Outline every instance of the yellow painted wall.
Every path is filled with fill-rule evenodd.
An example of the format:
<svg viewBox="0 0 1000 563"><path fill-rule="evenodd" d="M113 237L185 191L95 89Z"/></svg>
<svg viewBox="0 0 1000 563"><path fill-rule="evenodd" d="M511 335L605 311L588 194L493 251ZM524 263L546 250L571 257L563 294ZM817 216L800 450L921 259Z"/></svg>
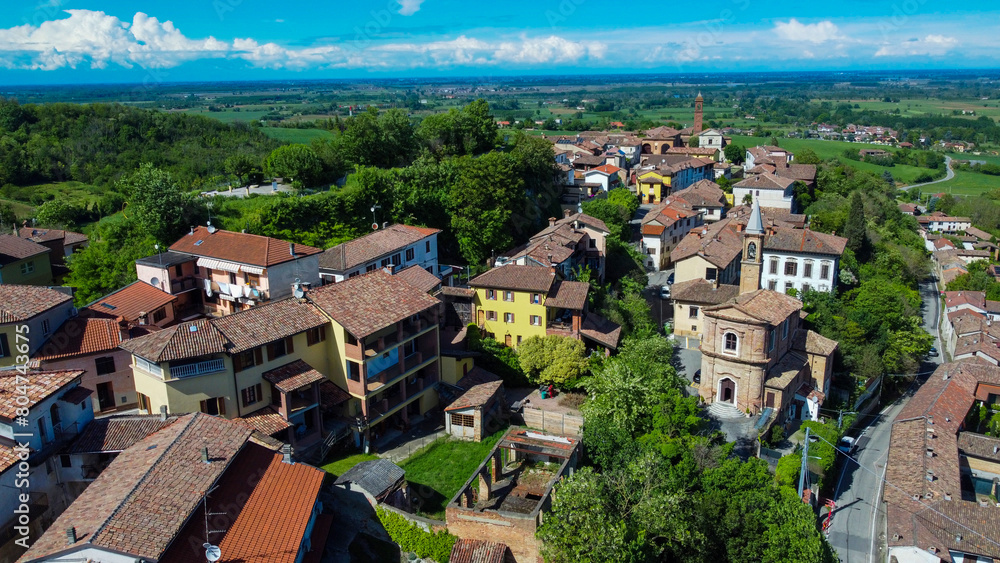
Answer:
<svg viewBox="0 0 1000 563"><path fill-rule="evenodd" d="M531 304L531 293L513 291L513 301L504 301L504 290L496 289L496 300L487 299L487 289L481 288L476 288L477 325L479 321L479 311L483 311L484 327L487 332L493 333L497 342L504 343L506 335L510 333L512 346L516 346L518 335L524 339L534 336L544 337L546 321L545 294L540 294L540 304ZM540 326L532 326L529 319L533 314L541 317ZM505 313L514 313L514 323L504 323ZM496 321L487 320L486 311L496 311Z"/></svg>
<svg viewBox="0 0 1000 563"><path fill-rule="evenodd" d="M0 271L0 282L11 285L33 285L45 286L53 284L53 279L49 255L45 253L7 264ZM21 266L26 263L33 263L33 272L22 276L21 270Z"/></svg>
<svg viewBox="0 0 1000 563"><path fill-rule="evenodd" d="M470 357L459 358L447 356L440 356L441 378L443 382L454 385L462 378L464 372L471 371L474 366L474 359Z"/></svg>
<svg viewBox="0 0 1000 563"><path fill-rule="evenodd" d="M136 392L149 397L151 414L159 413L160 406L166 405L170 413L200 412L200 401L215 397L226 397L226 417L231 418L236 417L236 402L239 398L238 390L235 390L232 374L232 360L223 354L225 370L218 373L180 379L161 380L137 367L133 368Z"/></svg>
<svg viewBox="0 0 1000 563"><path fill-rule="evenodd" d="M704 316L702 311L703 307L700 305L693 305L699 309L697 318L689 318L691 305L686 303L679 303L675 301L673 305L674 314L673 319L673 333L679 336L685 336L700 337L703 332L703 320Z"/></svg>

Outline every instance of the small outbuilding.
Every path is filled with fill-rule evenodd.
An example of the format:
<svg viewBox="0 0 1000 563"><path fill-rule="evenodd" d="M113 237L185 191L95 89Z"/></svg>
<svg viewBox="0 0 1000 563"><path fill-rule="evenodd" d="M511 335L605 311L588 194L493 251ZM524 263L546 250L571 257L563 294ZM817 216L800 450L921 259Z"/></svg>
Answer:
<svg viewBox="0 0 1000 563"><path fill-rule="evenodd" d="M446 432L456 437L481 441L484 435L492 434L489 429L492 420L501 415L502 408L506 401L502 380L496 375L480 367L475 367L456 384L463 392L458 398L445 408L445 420Z"/></svg>
<svg viewBox="0 0 1000 563"><path fill-rule="evenodd" d="M353 490L363 493L372 505L381 504L387 504L403 510L410 510L410 496L404 470L387 459L379 459L361 462L347 471L336 480L335 484L348 490Z"/></svg>

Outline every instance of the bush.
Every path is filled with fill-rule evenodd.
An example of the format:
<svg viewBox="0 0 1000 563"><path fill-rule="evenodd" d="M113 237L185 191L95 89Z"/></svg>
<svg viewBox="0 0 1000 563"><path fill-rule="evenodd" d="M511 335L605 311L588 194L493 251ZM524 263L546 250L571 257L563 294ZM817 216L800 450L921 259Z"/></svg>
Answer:
<svg viewBox="0 0 1000 563"><path fill-rule="evenodd" d="M770 442L772 446L779 444L785 439L785 433L784 428L781 424L776 424L772 429L770 438Z"/></svg>
<svg viewBox="0 0 1000 563"><path fill-rule="evenodd" d="M779 484L797 488L802 460L801 453L795 453L784 456L779 459L775 473L775 478Z"/></svg>
<svg viewBox="0 0 1000 563"><path fill-rule="evenodd" d="M377 514L382 524L393 541L400 545L404 551L413 552L419 557L432 559L440 563L447 563L452 549L458 538L444 531L429 533L397 513L381 508L377 508Z"/></svg>

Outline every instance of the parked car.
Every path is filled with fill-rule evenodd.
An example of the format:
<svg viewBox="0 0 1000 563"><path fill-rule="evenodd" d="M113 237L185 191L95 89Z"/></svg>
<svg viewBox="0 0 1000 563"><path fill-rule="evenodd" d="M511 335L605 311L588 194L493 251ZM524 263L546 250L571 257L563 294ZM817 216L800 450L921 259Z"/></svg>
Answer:
<svg viewBox="0 0 1000 563"><path fill-rule="evenodd" d="M939 353L936 347L931 347L929 351L928 352L928 356L931 357L938 357Z"/></svg>
<svg viewBox="0 0 1000 563"><path fill-rule="evenodd" d="M660 294L660 298L665 300L670 298L671 297L670 288L668 285L664 285L661 287Z"/></svg>
<svg viewBox="0 0 1000 563"><path fill-rule="evenodd" d="M845 436L840 439L837 446L837 449L846 454L851 454L856 444L856 438L848 436Z"/></svg>
<svg viewBox="0 0 1000 563"><path fill-rule="evenodd" d="M668 285L672 285L674 282L675 277L674 273L672 273L668 276L667 283Z"/></svg>
<svg viewBox="0 0 1000 563"><path fill-rule="evenodd" d="M700 384L701 380L701 369L698 369L694 374L692 379L693 383Z"/></svg>

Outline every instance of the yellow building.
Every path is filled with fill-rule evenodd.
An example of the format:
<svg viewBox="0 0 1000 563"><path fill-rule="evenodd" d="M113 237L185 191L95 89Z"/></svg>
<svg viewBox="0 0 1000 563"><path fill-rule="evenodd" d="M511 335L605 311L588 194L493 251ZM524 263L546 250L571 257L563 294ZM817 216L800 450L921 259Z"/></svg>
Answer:
<svg viewBox="0 0 1000 563"><path fill-rule="evenodd" d="M656 170L654 170L641 174L638 179L639 193L642 203L659 203L661 199L670 193L671 177L667 175L662 174Z"/></svg>
<svg viewBox="0 0 1000 563"><path fill-rule="evenodd" d="M49 254L51 249L38 243L7 234L0 234L0 284L37 285L51 285L53 280Z"/></svg>
<svg viewBox="0 0 1000 563"><path fill-rule="evenodd" d="M534 336L542 337L553 334L581 339L591 347L607 350L616 348L620 334L619 326L595 314L586 312L587 294L590 286L585 282L559 281L553 269L537 266L507 265L487 271L469 282L470 287L475 290L476 323L484 334L508 346L516 347L524 339Z"/></svg>

